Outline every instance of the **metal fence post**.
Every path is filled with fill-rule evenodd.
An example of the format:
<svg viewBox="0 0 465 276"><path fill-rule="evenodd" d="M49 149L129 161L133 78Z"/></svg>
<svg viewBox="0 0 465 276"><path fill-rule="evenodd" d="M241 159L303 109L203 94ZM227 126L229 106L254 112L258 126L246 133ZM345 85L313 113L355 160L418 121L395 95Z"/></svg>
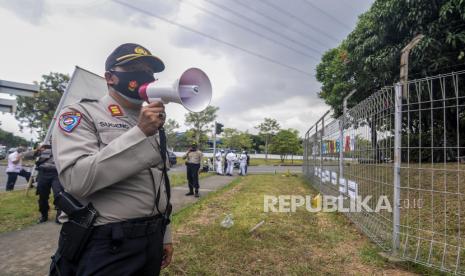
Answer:
<svg viewBox="0 0 465 276"><path fill-rule="evenodd" d="M344 170L344 164L343 157L344 159L343 152L343 147L344 129L345 115L345 111L344 109L343 115L340 121L339 122L339 141L340 139L339 148L339 178L343 178ZM338 180L338 186L340 182Z"/></svg>
<svg viewBox="0 0 465 276"><path fill-rule="evenodd" d="M394 166L393 201L393 222L392 253L397 256L400 243L399 235L400 231L400 187L401 173L400 169L401 165L401 155L402 121L402 86L399 82L395 86L395 119L394 142Z"/></svg>
<svg viewBox="0 0 465 276"><path fill-rule="evenodd" d="M321 177L323 174L323 139L325 127L324 122L325 124L325 119L326 113L322 118L321 125L322 123L322 125L320 133L320 165ZM320 185L319 190L321 191L322 182L320 177Z"/></svg>
<svg viewBox="0 0 465 276"><path fill-rule="evenodd" d="M303 168L303 172L305 176L309 177L308 172L308 130L306 134L305 133L304 144L304 153Z"/></svg>
<svg viewBox="0 0 465 276"><path fill-rule="evenodd" d="M339 136L340 136L339 161L339 172L340 178L343 178L344 172L344 158L343 154L344 150L343 143L344 145L344 127L347 114L347 101L356 91L354 88L343 100L343 115L340 121L340 132Z"/></svg>

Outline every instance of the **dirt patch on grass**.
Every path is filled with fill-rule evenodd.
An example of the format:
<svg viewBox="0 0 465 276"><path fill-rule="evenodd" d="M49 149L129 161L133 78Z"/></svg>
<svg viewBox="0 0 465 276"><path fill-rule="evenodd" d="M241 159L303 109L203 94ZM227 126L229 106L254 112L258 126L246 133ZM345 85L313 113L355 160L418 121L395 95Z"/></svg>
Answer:
<svg viewBox="0 0 465 276"><path fill-rule="evenodd" d="M176 234L174 237L174 243L179 242L180 238L184 236L193 236L200 233L201 227L211 225L216 221L223 216L226 210L220 202L226 202L231 200L237 192L239 192L241 188L240 185L237 185L232 188L227 190L219 195L214 200L203 202L199 202L196 210L186 215L188 223L180 223L176 230Z"/></svg>

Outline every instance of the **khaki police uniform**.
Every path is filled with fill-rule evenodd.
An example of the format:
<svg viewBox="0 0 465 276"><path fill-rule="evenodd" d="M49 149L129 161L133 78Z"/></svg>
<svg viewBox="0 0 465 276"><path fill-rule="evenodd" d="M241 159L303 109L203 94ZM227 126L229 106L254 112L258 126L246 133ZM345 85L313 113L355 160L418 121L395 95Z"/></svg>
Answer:
<svg viewBox="0 0 465 276"><path fill-rule="evenodd" d="M186 166L189 191L189 194L193 194L195 188L195 194L198 195L199 185L199 172L203 155L201 151L197 150L195 151L190 151L186 153L183 157L186 161Z"/></svg>
<svg viewBox="0 0 465 276"><path fill-rule="evenodd" d="M184 155L184 159L186 159L186 162L192 164L201 164L201 161L203 157L203 155L201 151L197 150L197 151L188 152Z"/></svg>
<svg viewBox="0 0 465 276"><path fill-rule="evenodd" d="M121 107L111 96L108 95L98 100L84 100L79 103L68 106L62 112L53 133L53 153L61 182L65 190L84 204L91 202L99 214L95 226L124 221L130 219L154 216L165 211L167 204L167 198L162 171L163 167L163 162L161 157L158 134L150 137L146 136L137 125L139 112ZM168 224L164 237L164 243L171 243L171 230ZM161 192L158 206L154 205L157 191Z"/></svg>

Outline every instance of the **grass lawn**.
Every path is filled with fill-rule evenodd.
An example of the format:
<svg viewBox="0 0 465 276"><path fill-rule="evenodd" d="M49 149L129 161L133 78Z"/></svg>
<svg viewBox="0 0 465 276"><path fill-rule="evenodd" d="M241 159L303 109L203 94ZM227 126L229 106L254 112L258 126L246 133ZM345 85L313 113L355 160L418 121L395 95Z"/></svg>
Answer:
<svg viewBox="0 0 465 276"><path fill-rule="evenodd" d="M169 174L170 182L171 187L173 187L185 185L187 184L187 177L186 172L177 172L173 173L167 173ZM199 179L202 179L209 176L214 175L216 174L212 172L207 172L209 173L202 173L199 175Z"/></svg>
<svg viewBox="0 0 465 276"><path fill-rule="evenodd" d="M29 225L36 223L40 215L37 202L38 198L35 194L35 190L30 190L28 196L25 195L25 190L16 190L18 191L6 192L0 192L0 233L21 229ZM54 214L50 213L50 218L54 218Z"/></svg>
<svg viewBox="0 0 465 276"><path fill-rule="evenodd" d="M173 216L173 232L175 252L173 262L163 275L253 275L257 274L274 275L373 275L407 275L430 272L419 271L417 267L401 267L388 263L377 255L377 248L349 222L344 215L333 213L311 213L299 208L296 213L263 213L263 195L315 195L315 191L301 178L278 175L251 175L236 180L225 188L204 197L197 203L180 211ZM221 228L220 223L227 213L233 214L234 226L229 229ZM248 231L263 219L264 224L251 234Z"/></svg>
<svg viewBox="0 0 465 276"><path fill-rule="evenodd" d="M23 160L23 166L25 166L32 167L34 164L35 163L34 160ZM7 166L8 164L8 163L7 159L3 159L1 160L0 161L0 166Z"/></svg>
<svg viewBox="0 0 465 276"><path fill-rule="evenodd" d="M38 209L38 197L35 193L35 188L29 191L28 196L25 195L25 190L18 190L10 192L0 192L0 233L21 229L27 226L35 224L38 220L40 216ZM175 173L169 173L171 186L180 186L187 183L186 177L186 173L180 172ZM52 206L53 205L51 197L49 204L51 208L49 212L49 219L55 219L55 211ZM211 175L214 173L202 173L200 176L201 179Z"/></svg>
<svg viewBox="0 0 465 276"><path fill-rule="evenodd" d="M278 159L270 159L266 160L263 158L251 158L250 161L250 166L268 165L271 166L285 165L300 166L302 165L303 160L295 160L291 161L290 159L288 160L284 160L284 162L280 162L282 161ZM177 164L185 164L185 160L180 157L177 157Z"/></svg>
<svg viewBox="0 0 465 276"><path fill-rule="evenodd" d="M453 162L446 163L402 163L400 179L400 253L403 258L429 264L435 267L461 274L465 274L465 214L462 210L464 199L463 192L465 188L465 164ZM345 162L344 176L358 184L358 196L374 196L369 205L374 209L380 196L387 196L389 202L393 202L393 163L367 164L360 164L356 162ZM392 213L383 210L378 213L351 213L351 218L360 224L384 246L388 248L392 245ZM319 186L325 194L339 195L338 185L320 182L319 177L314 175L313 166L308 174L312 177L314 185ZM325 160L323 164L323 170L338 172L337 161ZM320 161L316 161L317 167Z"/></svg>
<svg viewBox="0 0 465 276"><path fill-rule="evenodd" d="M250 160L250 166L267 165L286 165L301 166L303 161L301 160L293 160L293 161L288 159L283 162L280 161L282 160L276 159L267 159L269 160L252 158Z"/></svg>

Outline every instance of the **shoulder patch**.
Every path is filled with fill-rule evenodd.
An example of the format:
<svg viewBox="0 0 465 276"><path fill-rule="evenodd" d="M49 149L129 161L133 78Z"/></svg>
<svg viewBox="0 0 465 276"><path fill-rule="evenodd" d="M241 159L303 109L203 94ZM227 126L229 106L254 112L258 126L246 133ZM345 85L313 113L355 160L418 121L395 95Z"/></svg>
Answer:
<svg viewBox="0 0 465 276"><path fill-rule="evenodd" d="M113 117L123 116L124 115L122 111L121 107L115 104L112 104L108 106L108 109Z"/></svg>
<svg viewBox="0 0 465 276"><path fill-rule="evenodd" d="M83 115L79 112L66 112L61 115L59 119L59 128L68 133L72 132L79 124Z"/></svg>

